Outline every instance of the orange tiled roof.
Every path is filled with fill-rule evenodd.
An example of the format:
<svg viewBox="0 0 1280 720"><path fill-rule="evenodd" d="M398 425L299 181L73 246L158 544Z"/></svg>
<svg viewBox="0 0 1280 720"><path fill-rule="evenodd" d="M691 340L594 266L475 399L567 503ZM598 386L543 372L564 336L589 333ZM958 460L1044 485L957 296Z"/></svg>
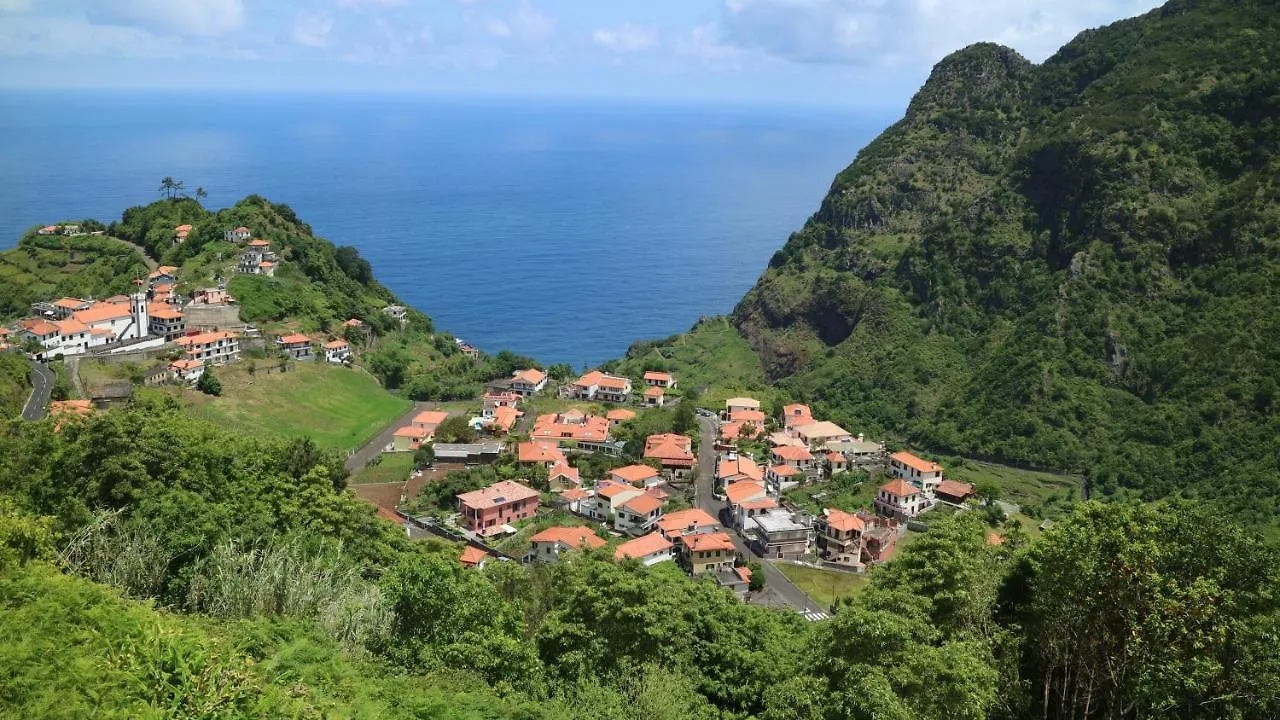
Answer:
<svg viewBox="0 0 1280 720"><path fill-rule="evenodd" d="M514 407L508 406L501 406L494 409L493 418L493 426L495 426L504 432L509 432L514 425L516 420L520 414Z"/></svg>
<svg viewBox="0 0 1280 720"><path fill-rule="evenodd" d="M610 474L621 479L622 481L633 484L641 483L648 479L656 477L659 475L658 471L648 466L642 465L630 465L610 470Z"/></svg>
<svg viewBox="0 0 1280 720"><path fill-rule="evenodd" d="M330 350L334 350L343 349L348 347L348 342L341 340L335 340L325 344L323 348Z"/></svg>
<svg viewBox="0 0 1280 720"><path fill-rule="evenodd" d="M838 509L830 508L827 511L826 523L831 529L839 531L862 531L865 527L865 523L860 517L855 514L846 512Z"/></svg>
<svg viewBox="0 0 1280 720"><path fill-rule="evenodd" d="M764 481L764 471L755 461L748 457L740 455L732 460L724 460L720 462L719 477L731 477L737 475L742 475L756 481Z"/></svg>
<svg viewBox="0 0 1280 720"><path fill-rule="evenodd" d="M58 330L59 334L65 336L80 333L89 332L88 326L73 317L68 319L59 321L54 321L53 324Z"/></svg>
<svg viewBox="0 0 1280 720"><path fill-rule="evenodd" d="M645 393L644 393L646 397L660 397L664 396L665 392L663 388L659 386L653 386L646 389Z"/></svg>
<svg viewBox="0 0 1280 720"><path fill-rule="evenodd" d="M935 491L937 493L960 497L966 496L974 492L974 486L971 484L949 479L944 479L939 484Z"/></svg>
<svg viewBox="0 0 1280 720"><path fill-rule="evenodd" d="M433 428L439 425L448 417L448 413L444 411L427 410L416 414L412 421L415 425L419 425Z"/></svg>
<svg viewBox="0 0 1280 720"><path fill-rule="evenodd" d="M741 409L732 411L729 418L731 422L742 422L740 423L750 422L760 427L763 425L766 417L764 412L754 409Z"/></svg>
<svg viewBox="0 0 1280 720"><path fill-rule="evenodd" d="M814 458L807 448L800 446L791 446L780 446L773 449L773 454L785 461L810 461Z"/></svg>
<svg viewBox="0 0 1280 720"><path fill-rule="evenodd" d="M427 431L423 428L410 425L399 427L393 434L396 437L421 438L426 438Z"/></svg>
<svg viewBox="0 0 1280 720"><path fill-rule="evenodd" d="M549 472L549 478L564 477L570 478L575 483L580 482L580 474L578 469L567 464L567 461L561 461L552 467Z"/></svg>
<svg viewBox="0 0 1280 720"><path fill-rule="evenodd" d="M75 310L85 303L87 301L75 298L61 298L53 303L54 306L65 309Z"/></svg>
<svg viewBox="0 0 1280 720"><path fill-rule="evenodd" d="M684 541L691 551L700 552L723 550L733 551L735 547L729 535L722 532L715 532L685 536Z"/></svg>
<svg viewBox="0 0 1280 720"><path fill-rule="evenodd" d="M778 477L789 477L800 473L801 471L796 467L789 465L778 465L771 468L769 472Z"/></svg>
<svg viewBox="0 0 1280 720"><path fill-rule="evenodd" d="M591 496L591 492L582 488L570 488L559 493L559 496L564 499L572 501L585 499Z"/></svg>
<svg viewBox="0 0 1280 720"><path fill-rule="evenodd" d="M640 493L638 489L629 484L621 483L610 480L602 480L596 484L595 491L598 496L612 499L625 493Z"/></svg>
<svg viewBox="0 0 1280 720"><path fill-rule="evenodd" d="M311 344L311 338L304 334L296 333L279 337L278 340L279 342L286 345L303 344Z"/></svg>
<svg viewBox="0 0 1280 720"><path fill-rule="evenodd" d="M651 533L620 544L615 550L614 556L615 560L630 558L638 559L669 550L673 545L659 533Z"/></svg>
<svg viewBox="0 0 1280 720"><path fill-rule="evenodd" d="M636 412L623 408L617 408L607 411L606 418L612 422L624 422L635 418L637 414Z"/></svg>
<svg viewBox="0 0 1280 720"><path fill-rule="evenodd" d="M165 320L183 319L183 314L175 308L166 304L158 304L149 307L148 312L149 316Z"/></svg>
<svg viewBox="0 0 1280 720"><path fill-rule="evenodd" d="M754 499L765 494L765 489L763 485L759 483L751 481L742 481L729 484L725 488L725 494L731 504L738 505L749 500Z"/></svg>
<svg viewBox="0 0 1280 720"><path fill-rule="evenodd" d="M589 529L584 527L573 527L557 526L546 529L530 538L530 542L555 542L576 549L581 549L585 546L593 549L603 546L606 542Z"/></svg>
<svg viewBox="0 0 1280 720"><path fill-rule="evenodd" d="M640 515L647 515L662 508L662 501L654 496L643 493L624 502L622 506Z"/></svg>
<svg viewBox="0 0 1280 720"><path fill-rule="evenodd" d="M459 557L459 562L466 567L476 567L488 558L489 554L482 550L473 546L468 545L462 552Z"/></svg>
<svg viewBox="0 0 1280 720"><path fill-rule="evenodd" d="M238 336L230 331L215 331L182 337L175 341L179 346L204 345L213 343L219 340L234 339Z"/></svg>
<svg viewBox="0 0 1280 720"><path fill-rule="evenodd" d="M265 240L259 239L251 239L247 244L248 246L253 247L267 247L271 244Z"/></svg>
<svg viewBox="0 0 1280 720"><path fill-rule="evenodd" d="M682 534L691 526L695 528L713 527L719 524L715 518L699 508L691 508L670 513L658 521L657 526L666 534Z"/></svg>
<svg viewBox="0 0 1280 720"><path fill-rule="evenodd" d="M183 373L204 365L201 361L190 359L178 359L169 363L169 368Z"/></svg>
<svg viewBox="0 0 1280 720"><path fill-rule="evenodd" d="M607 441L609 437L609 425L607 419L599 416L585 416L582 422L562 422L571 415L567 411L563 416L548 414L536 417L531 435L532 439L559 440L573 440L599 442Z"/></svg>
<svg viewBox="0 0 1280 720"><path fill-rule="evenodd" d="M905 498L919 493L921 491L901 478L897 478L879 488L879 489L899 498Z"/></svg>
<svg viewBox="0 0 1280 720"><path fill-rule="evenodd" d="M513 374L513 378L527 383L533 385L537 385L546 379L546 373L540 370L533 368L516 371Z"/></svg>
<svg viewBox="0 0 1280 720"><path fill-rule="evenodd" d="M459 502L469 508L481 509L539 497L538 491L513 481L503 480L482 489L456 495Z"/></svg>
<svg viewBox="0 0 1280 720"><path fill-rule="evenodd" d="M565 456L555 443L530 441L520 443L518 449L519 463L557 463L565 461Z"/></svg>
<svg viewBox="0 0 1280 720"><path fill-rule="evenodd" d="M90 325L101 322L130 317L130 309L128 305L111 303L97 303L86 309L74 312L71 316L84 323Z"/></svg>
<svg viewBox="0 0 1280 720"><path fill-rule="evenodd" d="M665 372L653 371L649 371L644 373L643 377L646 381L650 380L670 383L673 379L672 374Z"/></svg>
<svg viewBox="0 0 1280 720"><path fill-rule="evenodd" d="M752 500L745 501L739 504L743 509L754 510L771 509L779 506L776 499L771 497L765 497Z"/></svg>
<svg viewBox="0 0 1280 720"><path fill-rule="evenodd" d="M920 458L908 452L898 452L891 455L891 459L895 460L909 468L914 469L922 473L941 472L942 468L937 464Z"/></svg>

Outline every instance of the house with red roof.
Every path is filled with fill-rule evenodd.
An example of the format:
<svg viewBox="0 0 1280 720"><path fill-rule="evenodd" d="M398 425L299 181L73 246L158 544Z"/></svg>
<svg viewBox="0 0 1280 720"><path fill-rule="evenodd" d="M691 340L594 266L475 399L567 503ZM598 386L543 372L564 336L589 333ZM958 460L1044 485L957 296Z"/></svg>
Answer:
<svg viewBox="0 0 1280 720"><path fill-rule="evenodd" d="M485 426L491 431L497 434L504 435L510 433L514 427L517 419L523 414L513 406L503 406L495 409L493 415L486 419Z"/></svg>
<svg viewBox="0 0 1280 720"><path fill-rule="evenodd" d="M733 526L740 530L748 528L749 520L779 507L778 500L765 494L764 496L759 496L731 505L731 511L733 515ZM754 485L749 483L739 483L739 485Z"/></svg>
<svg viewBox="0 0 1280 720"><path fill-rule="evenodd" d="M548 481L551 492L557 492L579 487L581 483L580 474L578 469L571 466L566 462L562 461L552 466L549 471L549 476Z"/></svg>
<svg viewBox="0 0 1280 720"><path fill-rule="evenodd" d="M668 433L651 435L646 438L643 456L646 460L657 460L668 477L684 479L689 477L696 462L696 458L692 453L692 440L687 436Z"/></svg>
<svg viewBox="0 0 1280 720"><path fill-rule="evenodd" d="M961 505L975 493L975 487L971 484L949 479L944 479L939 483L934 492L937 500L955 505Z"/></svg>
<svg viewBox="0 0 1280 720"><path fill-rule="evenodd" d="M936 463L922 459L911 453L904 451L890 454L890 469L893 477L902 479L912 483L924 491L927 496L932 497L943 478L943 468Z"/></svg>
<svg viewBox="0 0 1280 720"><path fill-rule="evenodd" d="M189 224L184 224L176 227L174 231L174 238L173 243L176 245L185 242L193 228L193 226Z"/></svg>
<svg viewBox="0 0 1280 720"><path fill-rule="evenodd" d="M427 430L410 424L396 429L393 434L392 447L395 452L412 452L418 450L423 443L429 442Z"/></svg>
<svg viewBox="0 0 1280 720"><path fill-rule="evenodd" d="M865 521L856 514L828 507L815 525L816 541L820 554L829 562L857 567L861 566L862 534L865 528Z"/></svg>
<svg viewBox="0 0 1280 720"><path fill-rule="evenodd" d="M187 328L185 315L175 306L167 304L150 303L147 310L150 335L163 337L166 342L171 342L184 335Z"/></svg>
<svg viewBox="0 0 1280 720"><path fill-rule="evenodd" d="M633 419L637 416L637 412L623 408L614 408L607 411L606 418L611 428Z"/></svg>
<svg viewBox="0 0 1280 720"><path fill-rule="evenodd" d="M240 357L239 336L235 333L227 331L216 331L184 336L174 342L184 350L184 357L202 362L208 361L215 365L219 365L239 361Z"/></svg>
<svg viewBox="0 0 1280 720"><path fill-rule="evenodd" d="M767 482L779 493L798 486L806 477L804 472L794 466L785 464L770 467L766 474Z"/></svg>
<svg viewBox="0 0 1280 720"><path fill-rule="evenodd" d="M347 341L339 339L335 339L324 344L323 348L325 355L325 361L329 363L342 364L346 364L350 362L352 358L351 349Z"/></svg>
<svg viewBox="0 0 1280 720"><path fill-rule="evenodd" d="M815 460L814 456L805 446L783 445L772 448L771 454L774 465L788 465L800 470L806 470L814 466Z"/></svg>
<svg viewBox="0 0 1280 720"><path fill-rule="evenodd" d="M565 393L570 397L586 400L592 400L606 402L624 403L629 400L632 390L631 382L629 378L615 376L598 371L591 371L565 387Z"/></svg>
<svg viewBox="0 0 1280 720"><path fill-rule="evenodd" d="M508 391L503 392L486 392L482 397L482 417L493 417L497 408L507 407L516 408L521 399L520 395L516 393Z"/></svg>
<svg viewBox="0 0 1280 720"><path fill-rule="evenodd" d="M531 397L544 389L547 381L547 375L544 371L533 368L514 371L509 386L511 392L524 397Z"/></svg>
<svg viewBox="0 0 1280 720"><path fill-rule="evenodd" d="M547 414L536 416L530 436L533 440L554 442L561 444L587 444L593 447L603 446L609 439L609 422L605 417L587 415L577 410L569 410L559 414Z"/></svg>
<svg viewBox="0 0 1280 720"><path fill-rule="evenodd" d="M836 474L848 471L850 467L850 463L847 457L839 452L831 451L826 453L823 457L828 474L832 476Z"/></svg>
<svg viewBox="0 0 1280 720"><path fill-rule="evenodd" d="M663 513L663 502L656 497L647 493L641 492L621 503L615 511L614 520L614 525L617 530L631 536L638 536L646 534L654 530Z"/></svg>
<svg viewBox="0 0 1280 720"><path fill-rule="evenodd" d="M682 562L692 575L721 570L732 570L737 555L736 548L730 536L723 532L710 532L683 536L678 540Z"/></svg>
<svg viewBox="0 0 1280 720"><path fill-rule="evenodd" d="M643 376L644 383L648 387L657 387L665 389L675 389L677 386L675 378L671 373L655 371L646 371Z"/></svg>
<svg viewBox="0 0 1280 720"><path fill-rule="evenodd" d="M810 407L804 404L797 403L785 405L783 409L783 425L784 429L788 429L798 426L812 424L814 421Z"/></svg>
<svg viewBox="0 0 1280 720"><path fill-rule="evenodd" d="M922 490L901 478L895 478L888 483L880 487L873 503L877 513L884 516L905 521L915 517L930 507L931 503Z"/></svg>
<svg viewBox="0 0 1280 720"><path fill-rule="evenodd" d="M582 514L587 514L583 504L591 501L594 497L594 491L579 487L574 487L555 493L555 502L565 507L571 512Z"/></svg>
<svg viewBox="0 0 1280 720"><path fill-rule="evenodd" d="M479 569L483 568L486 562L492 557L489 553L482 549L471 545L467 545L460 554L459 559L460 564L465 568L472 569Z"/></svg>
<svg viewBox="0 0 1280 720"><path fill-rule="evenodd" d="M644 403L646 407L660 408L664 406L665 402L665 392L663 388L658 386L647 387L644 393Z"/></svg>
<svg viewBox="0 0 1280 720"><path fill-rule="evenodd" d="M494 535L505 531L504 527L509 523L533 517L539 507L540 495L537 491L514 481L504 480L482 489L457 495L457 505L463 527L482 536Z"/></svg>
<svg viewBox="0 0 1280 720"><path fill-rule="evenodd" d="M224 241L237 244L242 243L250 239L251 235L251 231L246 227L241 226L224 231Z"/></svg>
<svg viewBox="0 0 1280 720"><path fill-rule="evenodd" d="M559 464L567 464L566 456L556 443L545 441L527 441L519 444L517 452L518 461L522 464L542 465L549 470Z"/></svg>
<svg viewBox="0 0 1280 720"><path fill-rule="evenodd" d="M607 479L598 481L595 485L592 498L588 501L584 501L582 505L583 514L595 520L602 522L608 522L612 520L623 504L635 497L645 494L643 490L631 485Z"/></svg>
<svg viewBox="0 0 1280 720"><path fill-rule="evenodd" d="M309 336L299 333L287 334L276 339L276 348L284 355L298 361L309 361L314 359L312 340Z"/></svg>
<svg viewBox="0 0 1280 720"><path fill-rule="evenodd" d="M606 541L595 534L590 528L578 527L556 526L539 532L530 538L531 548L529 555L531 561L541 563L558 562L562 554L571 551L578 551L588 549L596 549L605 545Z"/></svg>
<svg viewBox="0 0 1280 720"><path fill-rule="evenodd" d="M609 471L609 478L618 483L631 485L643 488L653 487L661 484L661 477L658 471L647 465L630 465L614 469Z"/></svg>
<svg viewBox="0 0 1280 720"><path fill-rule="evenodd" d="M736 453L730 453L719 458L716 473L718 484L726 486L732 483L742 481L751 481L763 484L765 480L764 470L749 456Z"/></svg>
<svg viewBox="0 0 1280 720"><path fill-rule="evenodd" d="M674 560L674 545L659 533L651 533L620 544L615 550L614 559L620 561L631 559L638 560L643 566L650 566L663 562Z"/></svg>
<svg viewBox="0 0 1280 720"><path fill-rule="evenodd" d="M699 508L691 508L666 514L657 524L658 531L666 538L673 541L681 536L715 531L721 528L720 523L713 517Z"/></svg>
<svg viewBox="0 0 1280 720"><path fill-rule="evenodd" d="M204 373L204 363L198 360L186 359L178 359L168 363L168 370L175 381L190 385L194 385Z"/></svg>

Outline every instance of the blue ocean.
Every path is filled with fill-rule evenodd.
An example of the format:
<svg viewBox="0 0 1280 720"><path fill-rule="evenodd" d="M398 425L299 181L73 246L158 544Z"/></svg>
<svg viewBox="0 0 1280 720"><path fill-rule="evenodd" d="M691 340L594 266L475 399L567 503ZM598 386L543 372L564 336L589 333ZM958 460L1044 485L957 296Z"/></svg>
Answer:
<svg viewBox="0 0 1280 720"><path fill-rule="evenodd" d="M505 348L578 367L622 355L632 341L686 331L700 316L726 313L757 278L771 256L817 207L833 176L891 119L844 108L806 108L535 99L364 95L43 93L0 94L0 246L11 247L28 226L74 218L115 219L125 207L154 201L159 179L167 174L209 191L208 207L224 207L253 192L288 204L324 238L359 248L383 283L448 330L491 353Z"/></svg>

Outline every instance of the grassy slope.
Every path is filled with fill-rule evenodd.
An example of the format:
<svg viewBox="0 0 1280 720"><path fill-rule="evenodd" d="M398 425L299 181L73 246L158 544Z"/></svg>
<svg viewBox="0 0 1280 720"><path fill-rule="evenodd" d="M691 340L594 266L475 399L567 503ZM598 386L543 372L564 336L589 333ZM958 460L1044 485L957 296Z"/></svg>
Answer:
<svg viewBox="0 0 1280 720"><path fill-rule="evenodd" d="M66 296L89 296L102 297L130 291L132 278L147 274L146 265L135 250L113 238L93 236L64 237L60 236L37 237L31 236L22 238L18 247L0 252L0 316L13 316L26 313L32 302Z"/></svg>
<svg viewBox="0 0 1280 720"><path fill-rule="evenodd" d="M240 432L291 437L309 435L321 446L342 449L359 448L410 406L409 402L388 393L370 376L362 372L321 363L295 363L288 372L257 373L250 377L246 363L215 369L224 389L221 397L211 398L189 390L181 391L189 414Z"/></svg>
<svg viewBox="0 0 1280 720"><path fill-rule="evenodd" d="M773 565L821 607L826 609L838 598L855 596L867 583L869 578L865 575L857 575L846 572L827 570L778 562Z"/></svg>
<svg viewBox="0 0 1280 720"><path fill-rule="evenodd" d="M414 466L414 458L413 453L385 453L380 456L380 460L377 464L368 466L353 475L348 482L352 485L369 484L404 483Z"/></svg>

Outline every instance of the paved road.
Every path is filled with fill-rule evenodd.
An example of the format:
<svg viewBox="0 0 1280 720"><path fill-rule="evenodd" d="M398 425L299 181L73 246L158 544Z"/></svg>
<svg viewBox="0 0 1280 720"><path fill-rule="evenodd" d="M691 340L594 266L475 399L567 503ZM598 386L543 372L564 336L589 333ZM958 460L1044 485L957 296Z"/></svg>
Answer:
<svg viewBox="0 0 1280 720"><path fill-rule="evenodd" d="M714 477L716 465L716 453L714 448L717 432L717 423L716 419L698 416L701 432L698 472L695 482L695 505L723 522L727 520L721 513L726 509L726 503L714 497ZM764 590L753 597L752 602L777 607L788 608L803 612L824 609L788 580L785 575L768 561L762 561L761 565L764 571L766 583ZM748 558L760 559L735 532L729 531L739 553Z"/></svg>
<svg viewBox="0 0 1280 720"><path fill-rule="evenodd" d="M52 388L56 380L55 373L42 363L31 361L31 373L30 377L33 387L31 394L22 412L23 420L38 420L46 416L46 407L49 401Z"/></svg>

